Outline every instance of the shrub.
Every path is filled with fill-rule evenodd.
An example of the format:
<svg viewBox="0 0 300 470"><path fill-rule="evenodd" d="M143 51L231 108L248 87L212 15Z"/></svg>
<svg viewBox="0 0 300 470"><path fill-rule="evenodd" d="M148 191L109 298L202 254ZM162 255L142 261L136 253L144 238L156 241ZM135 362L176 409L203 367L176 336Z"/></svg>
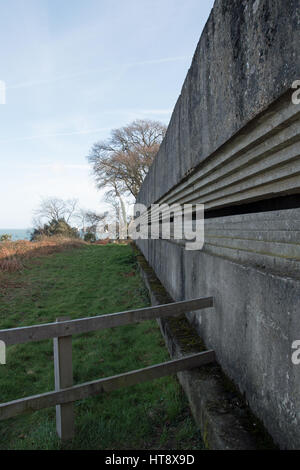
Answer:
<svg viewBox="0 0 300 470"><path fill-rule="evenodd" d="M47 237L60 236L70 238L80 238L80 235L78 229L72 227L63 219L56 220L54 219L48 224L44 224L44 226L35 229L31 235L31 241L41 240L40 239L45 236Z"/></svg>
<svg viewBox="0 0 300 470"><path fill-rule="evenodd" d="M84 236L84 241L89 242L96 242L96 238L95 234L91 232L87 232Z"/></svg>
<svg viewBox="0 0 300 470"><path fill-rule="evenodd" d="M12 235L8 234L4 234L0 236L0 242L11 241L12 237Z"/></svg>

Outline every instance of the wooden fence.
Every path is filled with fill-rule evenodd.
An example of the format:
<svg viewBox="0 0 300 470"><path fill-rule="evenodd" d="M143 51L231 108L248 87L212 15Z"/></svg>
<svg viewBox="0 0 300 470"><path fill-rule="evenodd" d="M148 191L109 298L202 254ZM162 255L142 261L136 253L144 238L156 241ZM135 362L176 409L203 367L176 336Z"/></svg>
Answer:
<svg viewBox="0 0 300 470"><path fill-rule="evenodd" d="M45 340L53 338L54 346L54 360L55 390L50 392L20 399L0 404L0 420L11 418L28 411L33 411L56 406L56 426L59 437L63 440L68 440L74 438L74 414L73 403L79 400L123 387L133 385L204 365L214 361L216 356L212 350L187 356L180 359L173 360L141 369L102 379L73 386L72 347L72 335L84 333L154 319L180 315L189 312L213 307L213 297L197 299L123 312L72 320L65 318L60 318L54 323L4 330L0 330L0 340L9 345Z"/></svg>

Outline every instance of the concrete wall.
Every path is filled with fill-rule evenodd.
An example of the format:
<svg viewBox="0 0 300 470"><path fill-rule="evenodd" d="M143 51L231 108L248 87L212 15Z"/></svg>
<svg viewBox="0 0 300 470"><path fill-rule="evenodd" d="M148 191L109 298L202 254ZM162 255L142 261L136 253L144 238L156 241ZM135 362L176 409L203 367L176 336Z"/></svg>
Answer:
<svg viewBox="0 0 300 470"><path fill-rule="evenodd" d="M300 56L299 52L300 34L300 9L299 0L217 0L197 46L192 63L173 113L166 138L146 179L139 196L139 202L149 205L160 198L237 132L291 87L292 82L300 77Z"/></svg>
<svg viewBox="0 0 300 470"><path fill-rule="evenodd" d="M140 241L139 246L155 270L157 275L174 298L178 300L212 295L215 300L215 309L200 313L191 313L189 318L195 325L207 347L215 349L218 361L224 370L234 381L245 395L252 409L262 420L277 444L284 448L300 449L300 366L296 366L291 363L291 344L296 339L300 339L300 280L280 276L210 254L203 251L186 251L182 246L166 241Z"/></svg>
<svg viewBox="0 0 300 470"><path fill-rule="evenodd" d="M300 337L300 106L291 103L291 83L300 77L300 5L298 0L217 0L201 38L170 123L166 137L136 201L149 206L154 202L179 203L204 203L206 208L205 245L202 251L186 251L183 242L172 240L138 240L138 245L168 291L177 300L209 295L215 296L216 306L214 311L190 314L189 319L196 327L208 347L215 349L219 363L245 395L254 412L260 417L275 440L283 448L300 448L300 367L291 363L292 342ZM274 208L279 196L284 202L292 197L293 208Z"/></svg>

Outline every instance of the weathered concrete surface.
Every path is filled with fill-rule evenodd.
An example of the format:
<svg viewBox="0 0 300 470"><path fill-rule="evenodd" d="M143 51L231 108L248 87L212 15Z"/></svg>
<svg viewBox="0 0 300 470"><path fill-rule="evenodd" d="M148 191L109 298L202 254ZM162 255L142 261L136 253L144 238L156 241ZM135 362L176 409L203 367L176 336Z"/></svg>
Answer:
<svg viewBox="0 0 300 470"><path fill-rule="evenodd" d="M170 204L179 203L192 203L199 202L205 205L206 211L272 198L276 193L277 197L300 192L300 104L296 105L292 102L292 93L288 92L282 96L257 117L252 120L215 152L206 159L189 175L158 201Z"/></svg>
<svg viewBox="0 0 300 470"><path fill-rule="evenodd" d="M258 420L254 417L245 401L233 384L223 373L219 365L215 363L196 369L179 373L177 375L189 401L192 413L201 433L206 448L216 450L241 450L274 449L275 446L271 438ZM176 358L205 350L205 345L184 315L178 318L160 319L158 321L171 357ZM166 304L174 301L166 291L140 251L134 248L142 276L149 290L152 305Z"/></svg>
<svg viewBox="0 0 300 470"><path fill-rule="evenodd" d="M146 178L137 200L147 206L159 199L252 119L290 88L294 80L300 79L300 5L299 0L217 0L203 32L170 122L166 137L153 165Z"/></svg>
<svg viewBox="0 0 300 470"><path fill-rule="evenodd" d="M300 280L282 277L199 251L189 252L180 245L161 240L139 241L138 245L155 271L158 277L173 298L177 300L209 296L214 296L215 312L190 313L189 321L194 325L208 348L215 349L217 358L223 369L239 388L254 412L263 422L275 441L281 448L300 449L300 392L300 367L291 363L292 342L299 338L300 326Z"/></svg>
<svg viewBox="0 0 300 470"><path fill-rule="evenodd" d="M244 395L252 408L281 448L300 449L300 366L291 364L292 343L300 338L300 225L300 105L292 105L292 83L300 78L300 0L217 0L204 30L170 122L166 137L136 200L148 207L155 202L205 203L207 219L205 245L202 251L186 251L181 242L158 240L139 240L137 244L167 290L175 300L211 296L215 298L215 313L190 314L188 318L203 339L207 347L215 350L219 364ZM294 198L297 204L278 210L270 207L270 200ZM250 207L248 214L245 207L262 204L256 214ZM234 211L239 206L241 213Z"/></svg>

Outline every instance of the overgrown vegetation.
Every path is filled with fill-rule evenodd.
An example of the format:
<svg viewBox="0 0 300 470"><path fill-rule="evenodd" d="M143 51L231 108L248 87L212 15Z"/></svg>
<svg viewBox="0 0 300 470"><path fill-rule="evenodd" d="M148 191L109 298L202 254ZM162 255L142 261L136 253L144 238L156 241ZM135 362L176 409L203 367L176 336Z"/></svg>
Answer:
<svg viewBox="0 0 300 470"><path fill-rule="evenodd" d="M69 238L58 236L47 237L45 236L40 238L38 242L31 242L23 240L14 242L10 241L4 241L0 243L0 286L1 284L1 275L5 272L11 272L9 273L20 271L24 268L24 264L28 259L38 257L36 256L48 255L52 253L64 251L73 248L81 247L86 243L79 239Z"/></svg>
<svg viewBox="0 0 300 470"><path fill-rule="evenodd" d="M2 242L11 241L12 237L10 234L4 234L0 236L0 242Z"/></svg>
<svg viewBox="0 0 300 470"><path fill-rule="evenodd" d="M53 254L49 256L23 257L24 270L14 273L3 273L0 285L0 329L55 321L56 317L68 315L73 318L121 311L150 305L147 292L136 268L136 260L129 245L108 245L104 246L83 244L80 248ZM175 377L168 377L124 389L75 403L76 423L76 438L65 447L72 449L202 449L201 439L190 414L187 402ZM168 355L156 321L140 323L73 337L74 380L76 384L148 366L168 359ZM53 358L52 340L9 347L6 366L0 366L1 402L48 391L54 389ZM55 434L55 412L53 408L26 415L0 423L0 449L58 449L62 446Z"/></svg>
<svg viewBox="0 0 300 470"><path fill-rule="evenodd" d="M31 235L31 241L40 240L44 237L52 237L54 236L70 238L80 238L80 235L78 229L74 227L72 227L66 222L64 218L58 220L52 219L49 223L42 226L34 229Z"/></svg>

